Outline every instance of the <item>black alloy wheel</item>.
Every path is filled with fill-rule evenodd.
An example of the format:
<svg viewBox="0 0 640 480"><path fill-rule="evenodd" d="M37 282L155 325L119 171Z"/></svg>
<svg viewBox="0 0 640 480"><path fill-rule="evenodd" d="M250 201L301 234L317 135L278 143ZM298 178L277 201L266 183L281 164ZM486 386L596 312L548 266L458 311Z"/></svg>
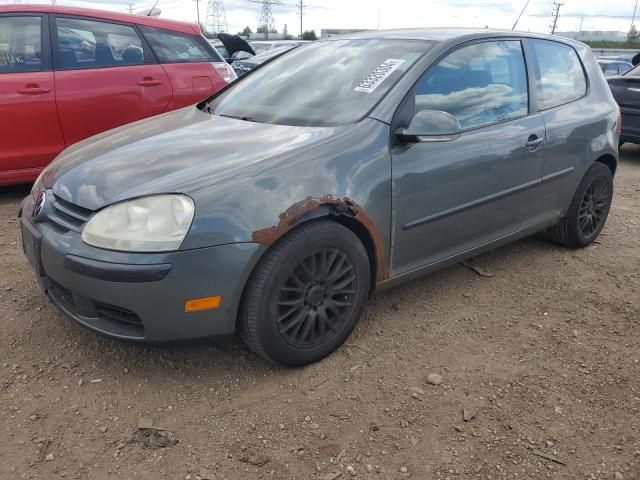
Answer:
<svg viewBox="0 0 640 480"><path fill-rule="evenodd" d="M276 242L265 254L252 273L245 288L239 314L239 334L252 351L272 362L291 367L306 365L318 361L336 350L346 339L354 329L360 317L370 290L371 268L369 257L365 247L356 234L341 224L328 220L316 220L298 226Z"/></svg>
<svg viewBox="0 0 640 480"><path fill-rule="evenodd" d="M579 209L578 216L579 227L584 237L587 238L591 237L598 231L605 221L609 210L610 200L610 185L602 178L596 178L588 187L585 192Z"/></svg>
<svg viewBox="0 0 640 480"><path fill-rule="evenodd" d="M605 225L611 206L613 195L613 177L612 172L608 166L597 161L588 169L576 191L571 203L564 215L556 225L547 231L552 241L571 248L583 248L590 244L598 237Z"/></svg>
<svg viewBox="0 0 640 480"><path fill-rule="evenodd" d="M335 247L318 249L292 266L288 279L281 288L277 302L277 321L279 332L287 342L296 347L306 348L315 346L324 342L344 325L353 309L357 288L356 266L345 252Z"/></svg>

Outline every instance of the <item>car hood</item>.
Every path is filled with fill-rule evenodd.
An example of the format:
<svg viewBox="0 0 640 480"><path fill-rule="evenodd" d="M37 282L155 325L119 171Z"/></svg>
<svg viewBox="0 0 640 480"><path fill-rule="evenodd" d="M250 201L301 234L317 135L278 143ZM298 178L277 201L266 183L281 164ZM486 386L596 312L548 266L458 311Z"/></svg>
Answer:
<svg viewBox="0 0 640 480"><path fill-rule="evenodd" d="M335 133L335 129L328 127L300 127L262 124L208 114L193 106L119 128L84 141L66 150L45 170L40 180L45 188L51 188L56 196L87 209L96 210L125 199L159 193L181 193L190 194L204 187L209 188L235 177L250 175L256 165L270 158L278 158L327 139Z"/></svg>
<svg viewBox="0 0 640 480"><path fill-rule="evenodd" d="M238 35L233 35L224 33L220 33L216 36L222 43L227 51L229 58L235 53L239 51L243 51L254 55L256 54L252 47L241 37Z"/></svg>

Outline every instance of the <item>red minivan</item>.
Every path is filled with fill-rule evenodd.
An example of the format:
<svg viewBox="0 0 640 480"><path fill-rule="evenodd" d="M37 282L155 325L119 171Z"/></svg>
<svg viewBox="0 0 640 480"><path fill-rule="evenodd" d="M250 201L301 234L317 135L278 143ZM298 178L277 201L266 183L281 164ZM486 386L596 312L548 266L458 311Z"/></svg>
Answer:
<svg viewBox="0 0 640 480"><path fill-rule="evenodd" d="M0 7L0 185L33 181L44 167L65 148L81 140L110 129L148 117L196 103L216 92L235 78L235 73L203 36L198 25L150 17L85 9L52 6L10 5Z"/></svg>

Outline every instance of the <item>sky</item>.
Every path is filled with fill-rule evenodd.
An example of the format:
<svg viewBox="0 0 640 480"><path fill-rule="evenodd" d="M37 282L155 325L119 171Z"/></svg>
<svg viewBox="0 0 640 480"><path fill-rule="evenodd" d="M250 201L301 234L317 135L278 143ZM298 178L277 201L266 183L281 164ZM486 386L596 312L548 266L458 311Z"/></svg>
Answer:
<svg viewBox="0 0 640 480"><path fill-rule="evenodd" d="M362 29L445 26L456 27L470 27L511 28L527 0L303 0L306 7L303 22L304 30L315 29L319 35L321 28L357 28ZM558 31L604 30L629 31L636 0L558 0L563 2L557 27ZM254 32L259 22L261 6L248 0L224 0L229 33L236 33L248 25ZM519 30L541 32L549 32L552 20L553 0L531 0L518 25ZM57 4L102 8L121 11L140 10L151 7L156 0L57 0ZM283 4L273 7L275 28L281 32L286 24L290 33L300 34L300 19L296 5L301 0L280 0ZM197 21L196 0L157 0L162 17L190 21ZM201 20L205 20L208 0L199 0ZM0 0L0 3L16 3L20 0ZM640 22L635 24L640 30ZM42 3L50 0L38 0Z"/></svg>

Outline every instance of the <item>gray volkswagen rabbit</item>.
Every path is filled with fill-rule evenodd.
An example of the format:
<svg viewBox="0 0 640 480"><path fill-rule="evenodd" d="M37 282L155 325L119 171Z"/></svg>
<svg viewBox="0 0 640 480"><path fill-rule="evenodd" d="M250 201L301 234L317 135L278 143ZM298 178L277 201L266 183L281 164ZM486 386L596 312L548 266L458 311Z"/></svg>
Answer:
<svg viewBox="0 0 640 480"><path fill-rule="evenodd" d="M135 123L81 142L62 153L40 176L20 211L24 250L46 295L68 317L101 334L132 341L173 341L238 333L252 350L268 360L291 367L318 361L339 347L352 332L370 294L544 230L559 244L576 249L592 243L603 229L611 205L620 131L620 111L588 46L568 39L513 31L424 29L362 33L310 43L262 65L201 104Z"/></svg>

